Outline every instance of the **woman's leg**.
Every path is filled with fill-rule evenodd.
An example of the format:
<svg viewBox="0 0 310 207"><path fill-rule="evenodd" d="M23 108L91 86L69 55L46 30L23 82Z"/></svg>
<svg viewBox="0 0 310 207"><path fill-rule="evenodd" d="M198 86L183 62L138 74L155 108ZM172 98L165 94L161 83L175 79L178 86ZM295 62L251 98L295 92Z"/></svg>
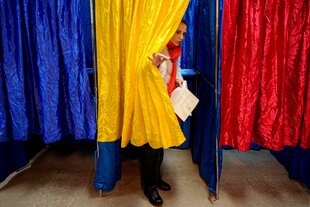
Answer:
<svg viewBox="0 0 310 207"><path fill-rule="evenodd" d="M158 192L157 187L158 180L160 179L160 166L162 161L162 157L161 152L164 149L154 149L149 146L149 144L146 144L141 147L139 147L140 154L141 168L141 178L144 194L149 200L153 205L160 205L164 202Z"/></svg>
<svg viewBox="0 0 310 207"><path fill-rule="evenodd" d="M160 166L162 162L163 156L163 150L162 148L158 149L154 149L149 146L149 144L146 144L141 147L140 146L140 151L141 171L141 178L143 186L143 188L149 188L156 187L157 183L160 178Z"/></svg>
<svg viewBox="0 0 310 207"><path fill-rule="evenodd" d="M162 177L160 171L160 167L162 163L164 155L164 151L165 150L161 149L160 154L160 158L158 172L159 177L158 175L157 186L157 188L163 191L169 191L171 188L171 186L166 182L162 180Z"/></svg>

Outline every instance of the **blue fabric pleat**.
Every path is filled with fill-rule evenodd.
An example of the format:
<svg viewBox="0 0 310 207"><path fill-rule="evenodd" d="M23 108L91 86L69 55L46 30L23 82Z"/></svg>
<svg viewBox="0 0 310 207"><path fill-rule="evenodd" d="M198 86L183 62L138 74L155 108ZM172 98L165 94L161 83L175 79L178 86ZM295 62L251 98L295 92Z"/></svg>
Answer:
<svg viewBox="0 0 310 207"><path fill-rule="evenodd" d="M188 117L186 121L185 122L181 121L179 122L180 124L180 126L184 135L186 139L180 146L175 147L175 148L180 149L189 149L190 147L190 139L191 127L190 129L191 121L191 117Z"/></svg>
<svg viewBox="0 0 310 207"><path fill-rule="evenodd" d="M106 191L111 191L114 187L116 183L121 177L121 144L120 139L114 142L98 142L99 158L98 156L96 173L93 185L94 185L95 189Z"/></svg>
<svg viewBox="0 0 310 207"><path fill-rule="evenodd" d="M181 67L183 69L194 69L195 67L195 58L196 46L197 42L195 42L196 35L195 31L196 27L195 25L198 17L197 11L198 13L198 0L190 0L190 2L186 11L186 12L183 17L187 24L188 25L186 34L184 39L182 43L181 42L182 46Z"/></svg>
<svg viewBox="0 0 310 207"><path fill-rule="evenodd" d="M22 25L22 17L21 5L15 0L11 1L2 1L0 9L1 31L1 44L2 53L1 57L2 67L2 83L0 91L6 94L1 98L6 98L7 104L0 108L9 107L5 109L10 113L5 113L4 116L7 125L11 125L12 136L18 140L26 140L28 136L28 131L29 125L26 107L26 96L24 84L24 73L23 42L22 40L24 35ZM9 140L8 133L1 132L0 142ZM7 137L3 137L5 133Z"/></svg>
<svg viewBox="0 0 310 207"><path fill-rule="evenodd" d="M310 189L310 151L309 149L305 149L298 147L285 147L285 149L281 151L271 151L271 155L272 153L278 161L285 167L288 172L291 179L295 179L304 182L306 186Z"/></svg>
<svg viewBox="0 0 310 207"><path fill-rule="evenodd" d="M175 147L173 148L182 149L189 149L191 146L191 142L192 142L191 138L192 130L192 116L190 116L183 122L184 121L179 121L180 126L184 135L186 139L180 146ZM183 77L187 82L188 89L193 93L196 93L196 74L194 69L191 69L187 68L186 70L182 70L181 72Z"/></svg>
<svg viewBox="0 0 310 207"><path fill-rule="evenodd" d="M85 54L86 60L86 64L87 68L92 68L93 66L93 62L92 43L92 35L91 20L90 1L88 0L81 0L82 16L84 42Z"/></svg>
<svg viewBox="0 0 310 207"><path fill-rule="evenodd" d="M216 115L215 110L214 90L206 81L202 81L198 90L198 94L205 94L199 97L200 98L200 102L196 110L196 114L200 112L200 116L195 116L194 134L193 145L193 161L199 164L200 168L200 174L203 178L209 185L209 189L211 192L215 192L216 182L216 171L215 158L216 140L215 134L216 130L215 125L215 119Z"/></svg>
<svg viewBox="0 0 310 207"><path fill-rule="evenodd" d="M8 115L7 108L7 104L6 99L7 101L6 94L3 92L6 90L4 82L4 75L3 71L2 62L0 62L0 140L3 141L8 141L8 121L6 118ZM0 55L2 54L1 50L1 46L0 49ZM0 45L2 41L1 40L1 35L0 38ZM0 58L1 60L1 56Z"/></svg>
<svg viewBox="0 0 310 207"><path fill-rule="evenodd" d="M74 135L74 139L95 139L96 125L94 105L91 99L91 94L85 60L85 47L84 43L81 4L79 0L55 0L47 1L35 0L31 1L25 0L21 1L13 0L11 1L1 1L0 24L1 48L0 61L1 65L0 90L1 95L0 106L1 115L0 130L0 141L6 141L10 139L19 140L28 140L31 134L42 134L45 143L55 142L67 135ZM6 126L10 126L9 130Z"/></svg>
<svg viewBox="0 0 310 207"><path fill-rule="evenodd" d="M215 85L215 6L215 1L206 0L194 1L192 0L184 17L188 24L189 31L187 32L189 37L186 37L183 46L183 50L181 67L186 68L190 67L195 68L198 74L198 91L197 95L200 100L196 109L195 109L192 121L193 131L193 150L193 161L199 164L199 169L201 177L205 180L208 185L210 192L216 192L217 176L220 177L222 164L222 153L221 149L217 149L217 139L219 136L220 112L220 106L219 102L220 98L220 90L217 91ZM216 92L218 96L218 102L217 107L215 104ZM220 63L219 65L218 73L220 78ZM220 80L218 83L219 90L220 88ZM218 166L215 164L218 160Z"/></svg>

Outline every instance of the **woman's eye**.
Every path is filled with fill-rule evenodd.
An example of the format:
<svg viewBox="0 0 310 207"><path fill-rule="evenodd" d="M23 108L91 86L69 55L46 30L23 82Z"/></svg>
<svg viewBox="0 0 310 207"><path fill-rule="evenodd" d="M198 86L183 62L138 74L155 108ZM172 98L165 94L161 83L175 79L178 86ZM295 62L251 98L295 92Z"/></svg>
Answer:
<svg viewBox="0 0 310 207"><path fill-rule="evenodd" d="M177 34L181 34L181 31L177 30L179 31L176 31Z"/></svg>

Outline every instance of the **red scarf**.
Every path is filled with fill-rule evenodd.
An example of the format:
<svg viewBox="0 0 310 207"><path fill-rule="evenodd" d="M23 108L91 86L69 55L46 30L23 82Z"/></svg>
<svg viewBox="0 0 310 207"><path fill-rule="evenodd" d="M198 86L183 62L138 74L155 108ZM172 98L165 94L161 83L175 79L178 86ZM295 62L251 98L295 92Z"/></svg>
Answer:
<svg viewBox="0 0 310 207"><path fill-rule="evenodd" d="M176 60L180 57L181 53L181 46L175 46L170 40L167 45L168 52L171 59L172 65L172 70L170 80L168 84L168 93L170 97L172 92L176 87L176 83L175 85L176 79L176 75L177 69Z"/></svg>

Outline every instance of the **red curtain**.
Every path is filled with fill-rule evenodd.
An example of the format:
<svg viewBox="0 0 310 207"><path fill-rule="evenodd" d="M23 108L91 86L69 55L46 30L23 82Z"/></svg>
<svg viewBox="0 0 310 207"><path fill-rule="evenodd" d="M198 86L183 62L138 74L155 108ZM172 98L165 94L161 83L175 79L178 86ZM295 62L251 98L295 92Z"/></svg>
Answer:
<svg viewBox="0 0 310 207"><path fill-rule="evenodd" d="M252 141L266 148L274 150L282 150L284 146L295 146L299 145L304 148L310 148L310 83L309 61L310 27L309 0L251 0L245 1L239 0L224 0L222 48L222 84L221 107L221 131L220 144L229 146L244 151L249 150Z"/></svg>
<svg viewBox="0 0 310 207"><path fill-rule="evenodd" d="M310 148L310 74L309 59L308 62L308 69L307 82L306 97L304 109L304 118L302 121L302 128L300 146L303 148ZM310 36L309 31L308 33L308 45ZM309 50L308 52L308 58L309 56ZM309 28L309 23L308 26ZM308 20L309 22L309 19Z"/></svg>

